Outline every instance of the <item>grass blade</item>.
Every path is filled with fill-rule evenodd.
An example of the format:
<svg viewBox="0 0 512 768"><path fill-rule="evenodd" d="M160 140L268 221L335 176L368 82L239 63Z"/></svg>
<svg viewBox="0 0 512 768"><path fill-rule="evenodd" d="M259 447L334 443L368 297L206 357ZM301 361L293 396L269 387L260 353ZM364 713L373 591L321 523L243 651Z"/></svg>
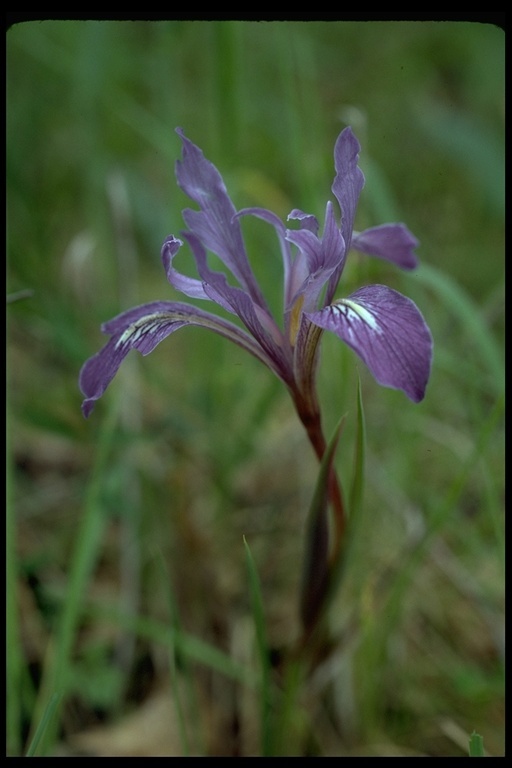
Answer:
<svg viewBox="0 0 512 768"><path fill-rule="evenodd" d="M44 755L51 747L56 735L59 719L57 715L68 685L72 649L77 629L82 613L82 602L84 593L98 554L100 543L106 520L100 498L105 472L108 465L107 459L110 451L115 433L118 409L115 405L109 413L101 431L96 461L85 504L84 513L77 535L75 551L72 558L67 592L53 646L44 669L39 698L39 705L35 709L33 723L41 717L41 701L45 701L51 695L60 695L55 704L55 716L49 721L41 738L41 751Z"/></svg>
<svg viewBox="0 0 512 768"><path fill-rule="evenodd" d="M354 455L354 465L350 497L349 515L352 521L361 509L364 489L365 471L366 437L366 428L362 397L362 390L360 377L358 377L357 408L357 425Z"/></svg>
<svg viewBox="0 0 512 768"><path fill-rule="evenodd" d="M190 740L187 733L185 718L184 706L180 690L176 660L179 658L181 668L186 679L187 692L189 697L190 711L194 705L194 694L189 661L185 655L178 650L183 643L182 629L175 598L170 585L170 579L163 555L161 552L160 562L163 577L162 582L166 587L166 592L170 615L170 623L172 631L169 635L169 666L171 687L177 718L184 758L190 756Z"/></svg>
<svg viewBox="0 0 512 768"><path fill-rule="evenodd" d="M445 304L450 313L456 316L462 328L466 330L472 344L477 351L489 374L494 386L495 394L499 396L504 392L504 354L497 344L493 335L485 325L478 308L462 288L458 285L446 274L429 265L423 264L417 270L416 275L421 282L434 290L436 294Z"/></svg>
<svg viewBox="0 0 512 768"><path fill-rule="evenodd" d="M483 741L483 737L474 731L471 735L469 741L469 756L476 757L481 757L485 756L484 752Z"/></svg>
<svg viewBox="0 0 512 768"><path fill-rule="evenodd" d="M334 456L345 419L344 415L339 422L326 449L322 459L313 497L306 524L305 537L305 553L303 566L300 609L302 622L307 635L315 625L325 606L325 600L332 581L329 566L329 526L328 513L329 495L328 484Z"/></svg>
<svg viewBox="0 0 512 768"><path fill-rule="evenodd" d="M26 757L32 757L36 755L36 752L40 742L48 727L56 713L61 696L57 693L54 693L51 697L46 707L40 722L31 741L26 753Z"/></svg>
<svg viewBox="0 0 512 768"><path fill-rule="evenodd" d="M237 680L246 685L254 685L255 681L249 670L233 661L229 656L214 646L201 639L182 630L177 633L175 629L148 616L134 615L119 610L119 606L107 603L101 605L97 603L85 606L84 615L112 622L121 627L142 637L167 647L173 648L185 658L211 668L231 679Z"/></svg>
<svg viewBox="0 0 512 768"><path fill-rule="evenodd" d="M261 742L262 756L271 756L273 743L272 724L272 706L271 671L266 633L264 610L260 581L254 560L248 544L244 536L244 543L246 554L246 561L249 580L251 599L256 635L257 650L261 666L261 683L260 698L261 708L260 712Z"/></svg>

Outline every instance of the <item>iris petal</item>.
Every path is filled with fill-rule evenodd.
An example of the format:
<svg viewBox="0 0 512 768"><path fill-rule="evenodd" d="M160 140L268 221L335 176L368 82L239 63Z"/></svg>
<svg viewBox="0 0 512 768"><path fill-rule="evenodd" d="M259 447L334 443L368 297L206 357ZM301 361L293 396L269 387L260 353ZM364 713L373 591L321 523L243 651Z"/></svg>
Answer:
<svg viewBox="0 0 512 768"><path fill-rule="evenodd" d="M179 273L173 266L173 260L182 243L180 240L171 235L166 238L163 244L161 251L161 257L169 283L177 290L189 297L201 299L209 299L204 289L202 281Z"/></svg>
<svg viewBox="0 0 512 768"><path fill-rule="evenodd" d="M371 285L360 289L349 297L308 316L310 320L321 328L332 331L353 349L365 363L380 384L393 388L403 390L412 401L418 402L423 399L430 372L432 355L432 339L429 329L417 307L411 300L394 290L382 285Z"/></svg>
<svg viewBox="0 0 512 768"><path fill-rule="evenodd" d="M419 242L403 223L391 223L374 227L352 236L352 247L369 255L384 259L402 268L410 270L416 268L418 261L413 249L418 248Z"/></svg>
<svg viewBox="0 0 512 768"><path fill-rule="evenodd" d="M228 194L221 175L213 164L204 157L203 152L186 137L181 129L176 129L183 142L182 159L176 162L176 173L178 184L189 197L201 207L199 211L188 209L183 210L183 217L190 230L197 235L206 249L216 253L240 284L260 306L265 307L265 301L248 261L239 221L235 216L236 210Z"/></svg>
<svg viewBox="0 0 512 768"><path fill-rule="evenodd" d="M305 296L304 311L314 309L321 291L327 281L335 271L343 266L345 255L345 246L344 241L335 221L331 203L327 203L324 231L322 237L318 238L310 229L288 230L286 234L287 239L298 247L307 267L306 277L298 293Z"/></svg>
<svg viewBox="0 0 512 768"><path fill-rule="evenodd" d="M341 211L341 233L344 240L347 253L350 249L354 220L360 194L365 182L364 176L358 165L360 145L351 128L347 127L339 135L335 145L334 155L336 175L332 185L332 190L338 201ZM343 268L343 262L330 278L326 295L326 303L330 303L335 293Z"/></svg>
<svg viewBox="0 0 512 768"><path fill-rule="evenodd" d="M122 362L131 349L136 349L143 355L149 354L163 340L172 333L186 325L193 325L205 327L227 338L248 351L276 373L280 375L272 359L268 357L260 345L244 331L228 321L188 304L177 302L153 302L129 310L117 316L102 326L102 331L112 337L105 346L82 366L79 377L79 386L85 398L82 404L82 411L85 417L90 415L96 402L102 395L116 374Z"/></svg>

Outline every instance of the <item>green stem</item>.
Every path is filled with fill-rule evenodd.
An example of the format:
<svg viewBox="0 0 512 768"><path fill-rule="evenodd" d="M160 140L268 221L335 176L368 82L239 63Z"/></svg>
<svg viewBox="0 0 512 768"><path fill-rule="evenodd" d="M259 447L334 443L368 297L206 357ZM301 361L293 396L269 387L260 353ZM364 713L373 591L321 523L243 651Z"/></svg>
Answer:
<svg viewBox="0 0 512 768"><path fill-rule="evenodd" d="M346 515L344 501L341 486L335 470L331 468L328 481L329 497L331 503L334 519L335 528L334 537L334 543L330 555L330 560L331 564L335 563L339 556L346 528ZM318 411L302 410L299 403L297 407L298 414L305 428L311 443L320 463L326 451L327 444L322 431L320 415Z"/></svg>
<svg viewBox="0 0 512 768"><path fill-rule="evenodd" d="M346 516L341 486L332 465L335 448L343 421L340 424L329 447L323 435L319 410L316 406L316 401L313 397L308 400L297 398L295 402L299 415L320 463L320 473L306 530L305 560L303 570L303 580L301 592L301 616L303 628L303 634L299 644L298 654L312 651L317 642L313 642L314 636L322 643L321 625L333 586L333 575L337 572L345 539L346 523ZM329 503L333 514L333 527L329 527L328 512Z"/></svg>

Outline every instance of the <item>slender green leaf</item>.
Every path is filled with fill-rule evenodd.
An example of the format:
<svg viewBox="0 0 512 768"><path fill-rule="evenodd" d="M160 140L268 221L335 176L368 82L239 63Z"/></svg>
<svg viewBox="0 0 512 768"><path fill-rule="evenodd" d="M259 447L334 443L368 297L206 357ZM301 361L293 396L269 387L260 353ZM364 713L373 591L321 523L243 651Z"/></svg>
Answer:
<svg viewBox="0 0 512 768"><path fill-rule="evenodd" d="M363 406L361 382L360 377L358 377L357 407L357 424L356 437L354 451L354 464L350 497L349 513L351 520L357 515L361 508L363 499L365 474L366 434L365 418Z"/></svg>
<svg viewBox="0 0 512 768"><path fill-rule="evenodd" d="M329 586L329 528L328 511L329 495L328 491L329 477L336 448L345 420L344 416L340 420L327 447L321 462L313 497L306 524L305 537L305 554L303 568L301 596L301 617L305 628L312 628L322 608Z"/></svg>
<svg viewBox="0 0 512 768"><path fill-rule="evenodd" d="M343 575L353 558L358 556L354 545L356 541L362 518L365 477L366 437L366 427L362 396L361 379L358 375L357 408L357 418L354 451L352 476L349 499L348 522L344 543L336 562L332 564L330 579L330 598L333 597L340 584Z"/></svg>
<svg viewBox="0 0 512 768"><path fill-rule="evenodd" d="M290 657L286 666L283 678L282 693L279 709L276 714L276 720L274 746L275 750L274 756L290 756L290 753L295 754L303 730L304 712L299 703L306 676L305 665L300 657Z"/></svg>
<svg viewBox="0 0 512 768"><path fill-rule="evenodd" d="M106 621L111 621L140 636L167 647L171 647L186 658L211 668L230 678L251 686L255 685L254 675L247 669L234 661L226 654L203 640L181 630L177 633L174 628L160 622L150 617L138 615L131 615L120 610L118 606L110 604L91 604L84 607L84 614L101 618Z"/></svg>
<svg viewBox="0 0 512 768"><path fill-rule="evenodd" d="M46 707L32 739L26 753L26 757L32 757L36 755L37 750L42 738L53 719L56 715L61 696L60 694L54 693L51 697Z"/></svg>
<svg viewBox="0 0 512 768"><path fill-rule="evenodd" d="M176 664L177 655L179 656L186 679L189 698L193 696L193 689L187 657L179 653L179 648L183 641L181 624L178 611L178 607L170 586L170 579L163 555L160 560L162 575L162 583L166 593L170 611L170 620L172 631L169 635L169 662L171 686L183 752L183 757L190 756L190 745L186 726L184 710L178 679Z"/></svg>

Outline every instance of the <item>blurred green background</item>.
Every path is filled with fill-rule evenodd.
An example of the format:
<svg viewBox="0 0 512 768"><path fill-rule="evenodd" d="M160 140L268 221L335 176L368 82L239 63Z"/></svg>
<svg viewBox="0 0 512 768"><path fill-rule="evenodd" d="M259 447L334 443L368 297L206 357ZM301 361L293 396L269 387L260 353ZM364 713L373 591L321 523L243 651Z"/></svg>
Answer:
<svg viewBox="0 0 512 768"><path fill-rule="evenodd" d="M380 388L348 349L326 333L319 376L326 435L345 411L348 419L336 460L342 479L351 477L358 372L361 378L367 426L365 507L344 582L331 612L331 631L340 643L298 696L281 748L285 755L464 755L473 728L481 734L490 755L504 751L503 657L504 527L503 409L504 335L504 31L494 25L457 22L43 22L16 24L7 33L7 373L8 407L7 734L9 755L25 754L40 724L45 732L37 749L53 754L258 754L258 687L251 682L258 667L242 536L247 538L260 576L269 641L275 652L295 638L303 525L318 469L285 390L264 367L233 346L197 328L180 331L146 358L131 355L89 420L82 419L77 379L81 364L104 343L99 324L136 303L178 297L165 279L159 255L163 239L183 227L181 212L188 202L175 183L174 164L181 152L178 125L220 170L236 207L261 204L285 218L294 206L323 217L332 182L334 141L349 123L362 143L361 163L366 179L356 221L356 229L403 220L420 240L421 269L409 275L380 261L351 256L338 295L370 282L383 282L416 300L436 340L434 366L425 401L415 406L400 393ZM252 263L272 307L279 313L282 280L278 247L267 224L243 220ZM188 270L186 251L177 267Z"/></svg>

